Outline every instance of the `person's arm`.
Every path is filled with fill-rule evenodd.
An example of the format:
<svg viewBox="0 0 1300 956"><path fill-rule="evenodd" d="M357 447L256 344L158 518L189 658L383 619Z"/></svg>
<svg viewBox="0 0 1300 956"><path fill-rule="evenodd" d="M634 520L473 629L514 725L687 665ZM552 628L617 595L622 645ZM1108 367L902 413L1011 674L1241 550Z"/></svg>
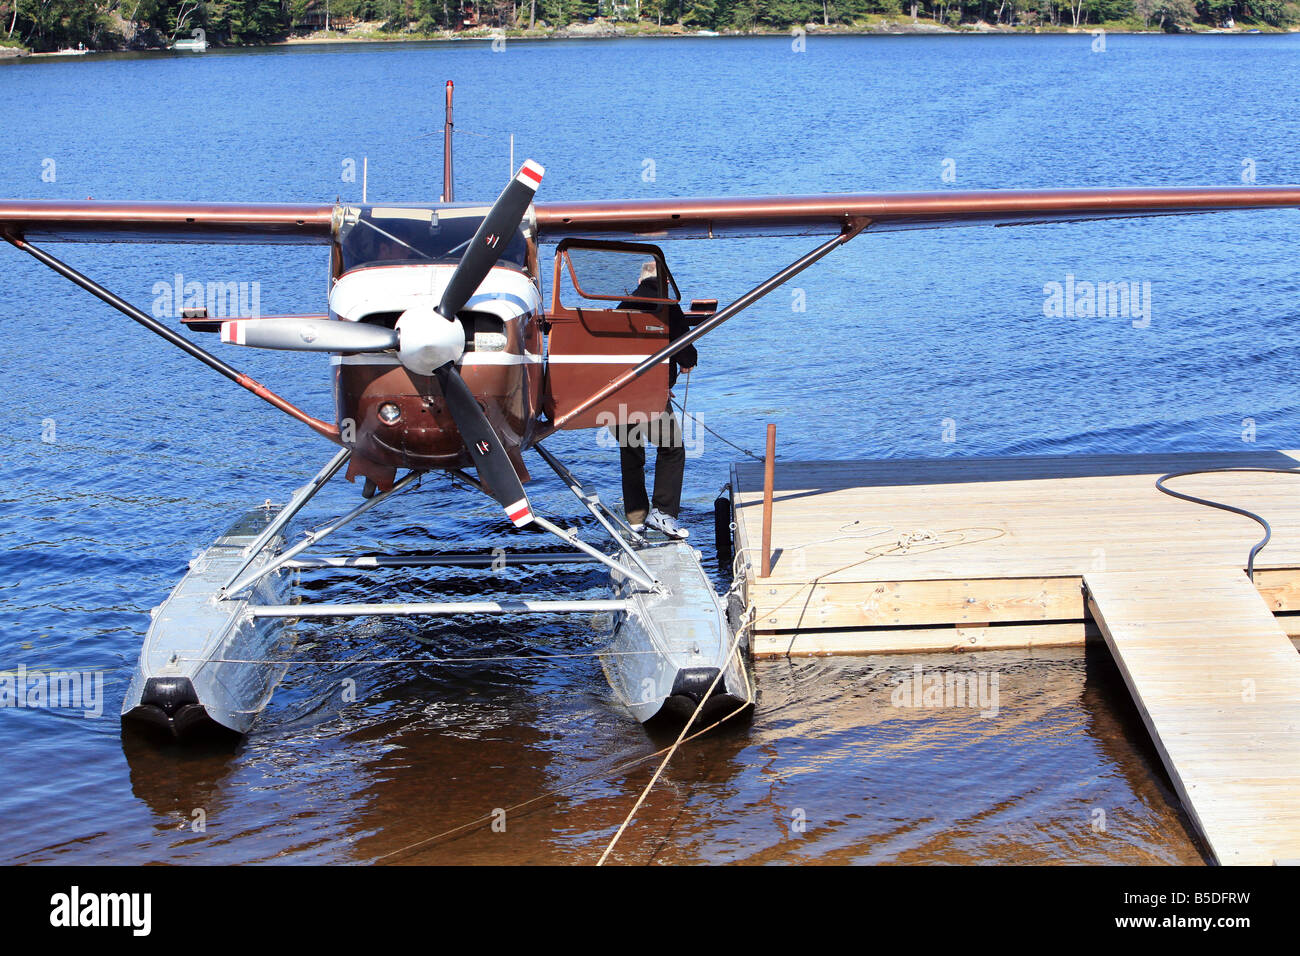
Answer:
<svg viewBox="0 0 1300 956"><path fill-rule="evenodd" d="M690 328L680 307L675 304L669 307L669 342L676 340L688 332ZM674 356L674 360L681 370L690 370L698 364L698 354L694 345L689 345Z"/></svg>

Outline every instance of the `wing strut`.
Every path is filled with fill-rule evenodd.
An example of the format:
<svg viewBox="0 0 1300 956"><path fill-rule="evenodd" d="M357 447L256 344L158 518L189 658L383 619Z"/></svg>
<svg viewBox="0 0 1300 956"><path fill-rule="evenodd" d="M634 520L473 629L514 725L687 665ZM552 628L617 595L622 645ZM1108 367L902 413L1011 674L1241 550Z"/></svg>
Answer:
<svg viewBox="0 0 1300 956"><path fill-rule="evenodd" d="M204 349L194 344L173 330L128 303L110 291L43 250L23 240L5 233L2 237L12 245L30 255L64 278L90 293L191 356L280 410L300 421L325 438L338 442L340 435L337 427L314 418L262 384L234 368Z"/></svg>
<svg viewBox="0 0 1300 956"><path fill-rule="evenodd" d="M841 233L828 240L741 296L677 339L610 382L544 428L537 437L538 441L561 428L570 420L586 412L653 368L676 354L794 277L835 249L854 238L869 225L869 220L859 220L848 223Z"/></svg>

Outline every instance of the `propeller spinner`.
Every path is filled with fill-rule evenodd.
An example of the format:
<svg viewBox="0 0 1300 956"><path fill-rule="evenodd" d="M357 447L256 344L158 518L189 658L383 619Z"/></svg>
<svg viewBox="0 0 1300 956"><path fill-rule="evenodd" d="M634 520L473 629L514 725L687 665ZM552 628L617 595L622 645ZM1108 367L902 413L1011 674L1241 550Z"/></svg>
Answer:
<svg viewBox="0 0 1300 956"><path fill-rule="evenodd" d="M435 377L442 388L448 408L483 483L516 526L528 525L534 519L522 483L495 429L456 366L466 347L465 331L457 316L500 258L507 239L518 230L544 174L543 167L529 159L501 193L465 249L436 307L421 304L402 313L393 330L361 323L299 319L242 320L222 323L222 341L253 347L299 351L374 352L395 349L402 364L414 374Z"/></svg>

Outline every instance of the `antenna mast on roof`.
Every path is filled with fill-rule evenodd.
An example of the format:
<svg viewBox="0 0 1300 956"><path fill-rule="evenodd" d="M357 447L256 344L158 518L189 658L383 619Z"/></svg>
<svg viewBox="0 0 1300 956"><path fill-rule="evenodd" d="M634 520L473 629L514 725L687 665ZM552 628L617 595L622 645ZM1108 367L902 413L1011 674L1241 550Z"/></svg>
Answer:
<svg viewBox="0 0 1300 956"><path fill-rule="evenodd" d="M453 181L452 140L453 128L453 82L448 80L445 87L446 105L444 133L444 176L442 202L454 202Z"/></svg>

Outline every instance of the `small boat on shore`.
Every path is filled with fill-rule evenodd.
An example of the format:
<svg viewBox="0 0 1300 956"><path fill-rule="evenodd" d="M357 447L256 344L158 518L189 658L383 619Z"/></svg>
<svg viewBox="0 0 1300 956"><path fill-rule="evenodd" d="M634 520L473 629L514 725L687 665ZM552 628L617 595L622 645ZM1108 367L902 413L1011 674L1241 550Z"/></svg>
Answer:
<svg viewBox="0 0 1300 956"><path fill-rule="evenodd" d="M207 50L208 45L205 39L201 38L195 38L186 40L176 40L170 47L171 50L181 52L190 52L201 53Z"/></svg>

